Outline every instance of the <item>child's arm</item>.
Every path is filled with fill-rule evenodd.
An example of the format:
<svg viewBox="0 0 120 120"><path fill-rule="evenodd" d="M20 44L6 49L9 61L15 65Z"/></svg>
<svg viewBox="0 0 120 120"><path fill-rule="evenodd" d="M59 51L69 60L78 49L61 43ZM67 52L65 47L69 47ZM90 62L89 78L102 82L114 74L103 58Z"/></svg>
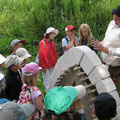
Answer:
<svg viewBox="0 0 120 120"><path fill-rule="evenodd" d="M69 45L64 47L67 51L68 49L69 51L70 47L71 49L74 43L72 40Z"/></svg>
<svg viewBox="0 0 120 120"><path fill-rule="evenodd" d="M43 95L42 95L38 96L38 98L36 99L37 105L37 109L41 111L44 107L44 104L43 99L44 99Z"/></svg>
<svg viewBox="0 0 120 120"><path fill-rule="evenodd" d="M79 46L79 44L75 38L75 45L78 46Z"/></svg>

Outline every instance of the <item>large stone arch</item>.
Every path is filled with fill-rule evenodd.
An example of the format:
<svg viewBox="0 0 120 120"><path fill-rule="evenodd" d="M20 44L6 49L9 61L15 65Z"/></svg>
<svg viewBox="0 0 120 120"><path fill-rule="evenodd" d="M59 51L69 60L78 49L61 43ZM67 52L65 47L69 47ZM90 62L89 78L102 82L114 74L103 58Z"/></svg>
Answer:
<svg viewBox="0 0 120 120"><path fill-rule="evenodd" d="M103 92L107 92L109 93L116 99L117 103L117 107L118 115L116 119L119 120L120 120L120 99L118 94L116 90L116 87L112 80L108 71L108 67L105 65L101 63L101 61L94 51L92 51L89 47L85 46L78 46L80 47L76 47L72 48L65 53L64 55L59 58L55 67L52 73L50 83L50 88L52 88L56 86L63 86L72 85L72 86L81 84L85 86L87 90L87 94L86 95L82 100L83 107L88 120L93 120L92 113L93 106L93 102L95 98L96 95L101 93Z"/></svg>

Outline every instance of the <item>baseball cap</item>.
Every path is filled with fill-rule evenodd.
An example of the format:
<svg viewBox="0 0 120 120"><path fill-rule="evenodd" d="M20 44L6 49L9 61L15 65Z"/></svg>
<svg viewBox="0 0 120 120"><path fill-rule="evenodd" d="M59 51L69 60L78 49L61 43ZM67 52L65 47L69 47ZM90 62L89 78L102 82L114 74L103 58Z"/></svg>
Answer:
<svg viewBox="0 0 120 120"><path fill-rule="evenodd" d="M31 57L31 56L25 48L18 48L15 53L16 53L17 56L21 58L26 59L30 57Z"/></svg>
<svg viewBox="0 0 120 120"><path fill-rule="evenodd" d="M5 67L8 68L13 65L21 65L24 59L22 58L20 58L16 55L10 55L6 58L5 63Z"/></svg>
<svg viewBox="0 0 120 120"><path fill-rule="evenodd" d="M54 114L59 115L64 112L67 111L67 110L70 106L74 100L77 96L79 94L80 98L84 96L80 96L82 95L77 91L81 89L79 89L75 90L77 89L71 86L65 86L67 87L58 86L60 87L53 88L48 91L45 97L44 102L46 111L50 114ZM85 93L84 94L85 96L86 92L85 88L83 85L82 88L83 88ZM80 85L79 87L81 87ZM81 92L83 92L82 90Z"/></svg>
<svg viewBox="0 0 120 120"><path fill-rule="evenodd" d="M59 33L58 29L52 28L54 27L49 27L46 31L46 33L44 33L44 38L47 34L51 33L55 33L56 35L56 37Z"/></svg>
<svg viewBox="0 0 120 120"><path fill-rule="evenodd" d="M116 111L116 105L117 107L115 99L108 93L102 93L100 94L96 97L94 102L95 112L96 116L100 119L111 118L115 117Z"/></svg>
<svg viewBox="0 0 120 120"><path fill-rule="evenodd" d="M7 102L5 103L0 105L0 120L26 120L29 116L33 114L35 110L34 106L31 104L27 103L20 105L14 102Z"/></svg>
<svg viewBox="0 0 120 120"><path fill-rule="evenodd" d="M0 64L4 63L6 59L4 56L0 54Z"/></svg>
<svg viewBox="0 0 120 120"><path fill-rule="evenodd" d="M39 67L36 63L32 62L27 64L26 64L23 70L23 75L28 76L30 76L39 72Z"/></svg>
<svg viewBox="0 0 120 120"><path fill-rule="evenodd" d="M11 44L12 49L16 44L20 42L21 43L24 45L26 42L25 40L20 40L16 39L12 41Z"/></svg>
<svg viewBox="0 0 120 120"><path fill-rule="evenodd" d="M69 31L73 29L77 29L77 28L71 25L69 25L65 28L65 32Z"/></svg>
<svg viewBox="0 0 120 120"><path fill-rule="evenodd" d="M115 14L119 17L120 17L120 5L119 5L114 9L112 11L112 15Z"/></svg>

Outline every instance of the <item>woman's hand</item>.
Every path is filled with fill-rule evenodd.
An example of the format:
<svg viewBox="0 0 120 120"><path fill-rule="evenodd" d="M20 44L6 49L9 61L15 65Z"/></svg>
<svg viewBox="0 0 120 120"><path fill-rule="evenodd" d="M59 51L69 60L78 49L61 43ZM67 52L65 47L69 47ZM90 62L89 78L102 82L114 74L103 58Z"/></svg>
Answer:
<svg viewBox="0 0 120 120"><path fill-rule="evenodd" d="M102 51L104 47L103 44L102 44L98 41L93 40L92 39L91 44L95 50Z"/></svg>

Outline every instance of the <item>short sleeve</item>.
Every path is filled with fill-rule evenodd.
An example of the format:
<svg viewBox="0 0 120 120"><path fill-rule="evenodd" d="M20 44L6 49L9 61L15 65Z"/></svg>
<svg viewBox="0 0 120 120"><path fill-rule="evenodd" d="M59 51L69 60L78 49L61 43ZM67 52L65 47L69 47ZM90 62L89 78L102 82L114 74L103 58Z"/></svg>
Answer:
<svg viewBox="0 0 120 120"><path fill-rule="evenodd" d="M39 90L40 91L36 90L38 91L32 91L31 94L32 98L36 99L41 95L42 95L41 91Z"/></svg>
<svg viewBox="0 0 120 120"><path fill-rule="evenodd" d="M76 36L77 43L80 44L79 40Z"/></svg>
<svg viewBox="0 0 120 120"><path fill-rule="evenodd" d="M62 47L65 48L63 47L68 46L67 41L64 37L62 40Z"/></svg>

